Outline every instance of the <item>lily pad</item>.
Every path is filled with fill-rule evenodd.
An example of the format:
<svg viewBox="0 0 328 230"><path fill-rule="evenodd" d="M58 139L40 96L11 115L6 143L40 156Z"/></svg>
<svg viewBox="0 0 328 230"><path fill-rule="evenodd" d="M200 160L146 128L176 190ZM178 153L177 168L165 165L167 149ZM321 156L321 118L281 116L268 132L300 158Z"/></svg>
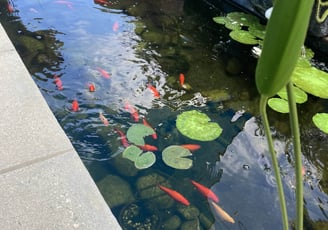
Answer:
<svg viewBox="0 0 328 230"><path fill-rule="evenodd" d="M181 146L176 145L172 145L164 149L162 153L162 156L164 163L171 167L178 169L189 169L193 164L192 160L186 157L192 156L192 153L187 149Z"/></svg>
<svg viewBox="0 0 328 230"><path fill-rule="evenodd" d="M151 167L155 162L156 161L156 157L154 153L152 152L147 152L143 153L136 158L134 162L135 162L135 167L139 169L143 169Z"/></svg>
<svg viewBox="0 0 328 230"><path fill-rule="evenodd" d="M259 20L256 16L249 14L248 14L241 12L234 12L227 14L226 18L230 21L241 25L242 26L252 26L258 24L259 24Z"/></svg>
<svg viewBox="0 0 328 230"><path fill-rule="evenodd" d="M132 161L135 161L136 159L143 151L139 148L137 146L131 145L126 148L122 154L122 157L126 158Z"/></svg>
<svg viewBox="0 0 328 230"><path fill-rule="evenodd" d="M326 99L328 98L328 73L325 72L320 70L313 67L305 67L305 68L297 66L294 71L292 77L292 81L296 86L300 88L306 92L318 97Z"/></svg>
<svg viewBox="0 0 328 230"><path fill-rule="evenodd" d="M288 102L286 100L279 98L270 98L268 101L268 103L269 107L270 107L274 110L281 113L289 113L289 111Z"/></svg>
<svg viewBox="0 0 328 230"><path fill-rule="evenodd" d="M132 143L136 145L142 146L145 145L144 138L146 136L148 136L154 134L155 132L151 127L143 125L144 124L133 124L128 130L126 135L128 140Z"/></svg>
<svg viewBox="0 0 328 230"><path fill-rule="evenodd" d="M253 36L250 32L242 30L234 30L230 32L229 35L231 38L238 42L249 45L254 45L258 44L258 41L255 36Z"/></svg>
<svg viewBox="0 0 328 230"><path fill-rule="evenodd" d="M219 137L222 132L222 128L218 124L214 122L210 122L210 118L205 114L197 111L195 110L190 110L192 111L188 111L184 112L177 116L176 125L178 130L184 135L192 139L202 141L211 141Z"/></svg>
<svg viewBox="0 0 328 230"><path fill-rule="evenodd" d="M300 104L306 102L308 98L307 94L304 91L297 87L293 86L293 92L295 99L296 103ZM280 90L277 94L282 98L286 100L288 100L288 97L286 88L284 86L284 88Z"/></svg>
<svg viewBox="0 0 328 230"><path fill-rule="evenodd" d="M312 119L313 123L322 131L328 134L328 113L318 113L314 115Z"/></svg>

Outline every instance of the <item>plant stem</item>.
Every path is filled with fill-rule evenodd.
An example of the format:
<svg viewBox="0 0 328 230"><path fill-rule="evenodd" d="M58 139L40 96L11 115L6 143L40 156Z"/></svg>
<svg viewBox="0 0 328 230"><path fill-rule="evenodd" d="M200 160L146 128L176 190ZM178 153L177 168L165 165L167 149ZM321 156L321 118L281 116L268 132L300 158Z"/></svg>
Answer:
<svg viewBox="0 0 328 230"><path fill-rule="evenodd" d="M299 125L296 104L293 92L293 87L290 81L287 85L287 89L289 108L290 124L293 143L295 162L296 185L296 230L303 229L303 183L302 166L302 162L301 145L300 138Z"/></svg>
<svg viewBox="0 0 328 230"><path fill-rule="evenodd" d="M266 111L266 108L268 97L261 95L260 104L259 109L260 107L260 113L262 117L265 133L267 139L269 150L272 160L273 167L275 175L279 197L280 206L283 225L283 230L287 230L289 229L288 222L288 218L285 199L284 192L282 184L278 162L274 148L273 142L272 138L268 119Z"/></svg>

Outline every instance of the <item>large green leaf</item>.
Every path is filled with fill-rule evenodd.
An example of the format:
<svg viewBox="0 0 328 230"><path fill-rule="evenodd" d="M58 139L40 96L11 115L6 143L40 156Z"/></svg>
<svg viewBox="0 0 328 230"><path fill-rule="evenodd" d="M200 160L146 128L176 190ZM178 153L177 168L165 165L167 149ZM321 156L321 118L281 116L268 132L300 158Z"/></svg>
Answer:
<svg viewBox="0 0 328 230"><path fill-rule="evenodd" d="M176 145L172 145L164 149L162 153L162 156L164 163L171 167L178 169L188 169L193 166L192 165L193 163L191 159L190 159L186 157L192 156L192 153L187 149L181 146Z"/></svg>
<svg viewBox="0 0 328 230"><path fill-rule="evenodd" d="M129 142L133 143L136 145L142 146L145 145L144 138L146 136L148 136L153 134L156 132L150 127L146 126L142 124L133 124L128 130L126 135Z"/></svg>
<svg viewBox="0 0 328 230"><path fill-rule="evenodd" d="M248 31L240 30L234 30L230 32L229 35L234 40L247 45L254 45L258 44L258 41L255 36L254 36L250 33Z"/></svg>
<svg viewBox="0 0 328 230"><path fill-rule="evenodd" d="M151 167L155 162L156 161L156 157L154 153L152 152L146 152L144 153L143 153L138 157L135 160L135 167L139 169L143 169Z"/></svg>
<svg viewBox="0 0 328 230"><path fill-rule="evenodd" d="M288 102L286 100L279 98L270 98L268 101L268 103L269 107L270 107L274 110L281 113L289 113L289 111Z"/></svg>
<svg viewBox="0 0 328 230"><path fill-rule="evenodd" d="M328 98L328 73L322 71L313 67L301 67L297 66L294 71L292 77L292 81L296 86L300 88L306 92L318 97L326 99Z"/></svg>
<svg viewBox="0 0 328 230"><path fill-rule="evenodd" d="M317 127L322 131L328 134L328 113L318 113L313 116L312 120Z"/></svg>
<svg viewBox="0 0 328 230"><path fill-rule="evenodd" d="M293 92L295 99L296 103L300 104L306 102L308 98L307 94L304 91L297 87L293 86ZM282 98L286 100L288 100L288 97L286 87L282 88L277 94Z"/></svg>
<svg viewBox="0 0 328 230"><path fill-rule="evenodd" d="M122 157L126 158L132 161L135 161L138 156L142 153L142 150L136 146L132 145L125 148L125 149L123 153L122 152Z"/></svg>
<svg viewBox="0 0 328 230"><path fill-rule="evenodd" d="M219 137L222 132L222 128L218 124L214 122L210 122L210 118L205 114L197 111L195 110L190 110L192 111L188 111L184 112L177 116L176 125L178 130L184 135L192 139L202 141L211 141Z"/></svg>

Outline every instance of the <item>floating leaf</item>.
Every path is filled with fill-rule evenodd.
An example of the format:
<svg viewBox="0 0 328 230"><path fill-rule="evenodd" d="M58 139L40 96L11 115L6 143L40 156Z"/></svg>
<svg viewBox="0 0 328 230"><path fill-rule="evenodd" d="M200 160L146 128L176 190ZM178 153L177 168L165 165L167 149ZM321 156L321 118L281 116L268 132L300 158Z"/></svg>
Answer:
<svg viewBox="0 0 328 230"><path fill-rule="evenodd" d="M308 98L307 94L304 91L297 87L293 86L293 92L295 99L296 103L300 103L299 104L306 102ZM288 100L288 97L286 88L284 86L284 88L280 90L277 94L282 98L286 100Z"/></svg>
<svg viewBox="0 0 328 230"><path fill-rule="evenodd" d="M226 22L226 18L225 17L217 16L219 17L214 17L213 19L215 23L216 21L216 23L224 25Z"/></svg>
<svg viewBox="0 0 328 230"><path fill-rule="evenodd" d="M249 27L249 29L248 29L250 34L252 34L254 36L263 40L265 35L265 26L264 26L260 24L258 26L254 27Z"/></svg>
<svg viewBox="0 0 328 230"><path fill-rule="evenodd" d="M239 24L242 26L252 26L258 24L259 24L259 20L256 16L249 14L248 14L241 12L234 12L227 14L226 19L237 24Z"/></svg>
<svg viewBox="0 0 328 230"><path fill-rule="evenodd" d="M318 113L314 115L312 119L313 123L322 131L328 134L328 113Z"/></svg>
<svg viewBox="0 0 328 230"><path fill-rule="evenodd" d="M178 169L188 169L193 166L192 165L193 163L191 159L185 157L192 156L192 153L187 149L183 147L175 145L173 145L164 149L162 153L162 156L164 163L171 167Z"/></svg>
<svg viewBox="0 0 328 230"><path fill-rule="evenodd" d="M307 67L303 68L303 67L296 66L292 76L292 81L296 86L300 88L306 92L318 97L326 99L328 98L328 73L325 72L320 70L313 67Z"/></svg>
<svg viewBox="0 0 328 230"><path fill-rule="evenodd" d="M230 32L229 35L231 38L238 42L249 45L253 45L258 44L258 41L255 36L254 36L250 33L248 31L240 30L234 30Z"/></svg>
<svg viewBox="0 0 328 230"><path fill-rule="evenodd" d="M135 161L138 156L142 153L142 150L136 146L132 145L131 145L127 147L122 154L122 157L126 158L132 161Z"/></svg>
<svg viewBox="0 0 328 230"><path fill-rule="evenodd" d="M150 127L146 126L142 124L133 124L128 130L126 135L128 140L136 145L140 145L141 146L145 145L144 138L146 136L148 136L153 134L156 132Z"/></svg>
<svg viewBox="0 0 328 230"><path fill-rule="evenodd" d="M176 125L178 130L184 135L192 139L202 141L211 141L219 137L222 132L222 128L218 124L214 122L210 122L210 118L205 114L197 111L195 110L190 110L192 111L188 111L184 112L177 116Z"/></svg>
<svg viewBox="0 0 328 230"><path fill-rule="evenodd" d="M151 167L155 162L156 161L156 157L154 153L152 152L146 152L144 153L143 153L138 157L135 160L135 167L139 169L143 169Z"/></svg>
<svg viewBox="0 0 328 230"><path fill-rule="evenodd" d="M289 113L289 111L288 102L286 100L279 98L270 98L268 101L268 105L274 110L281 113Z"/></svg>

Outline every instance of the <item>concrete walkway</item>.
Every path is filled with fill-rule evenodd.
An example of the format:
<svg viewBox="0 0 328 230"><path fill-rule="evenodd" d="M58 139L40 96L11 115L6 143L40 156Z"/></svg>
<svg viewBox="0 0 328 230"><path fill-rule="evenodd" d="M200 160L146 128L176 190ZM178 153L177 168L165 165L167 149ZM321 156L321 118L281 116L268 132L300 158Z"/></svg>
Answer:
<svg viewBox="0 0 328 230"><path fill-rule="evenodd" d="M70 229L115 230L121 228L98 190L96 186L70 142L68 138L58 123L21 60L3 28L0 23L0 141L0 230L33 229Z"/></svg>

